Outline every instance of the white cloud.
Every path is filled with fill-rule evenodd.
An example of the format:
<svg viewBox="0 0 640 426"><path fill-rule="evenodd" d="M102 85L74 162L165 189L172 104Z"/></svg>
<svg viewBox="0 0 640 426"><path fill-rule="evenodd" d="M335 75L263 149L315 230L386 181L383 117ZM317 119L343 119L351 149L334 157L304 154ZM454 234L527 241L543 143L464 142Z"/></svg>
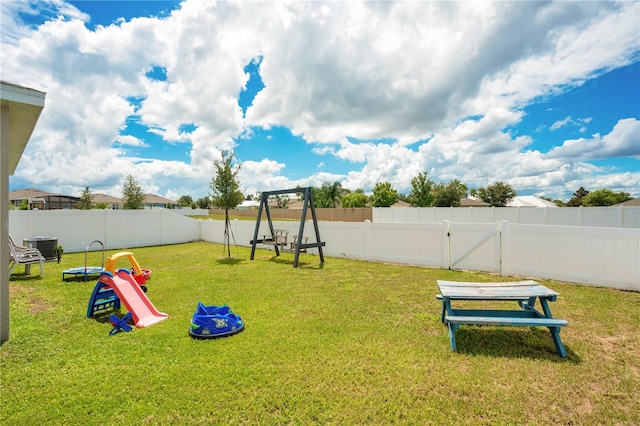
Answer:
<svg viewBox="0 0 640 426"><path fill-rule="evenodd" d="M142 140L136 137L129 135L120 135L116 137L116 142L123 146L144 147L150 146L147 144Z"/></svg>
<svg viewBox="0 0 640 426"><path fill-rule="evenodd" d="M583 133L587 130L586 125L590 123L592 119L592 117L581 119L573 119L570 115L564 119L554 122L549 128L552 132L568 126L574 126L579 127L579 132Z"/></svg>
<svg viewBox="0 0 640 426"><path fill-rule="evenodd" d="M594 134L591 138L583 138L565 141L562 146L553 148L548 154L548 158L561 158L579 160L592 160L610 157L634 157L640 160L640 121L634 118L621 119L608 135L602 136L598 134Z"/></svg>
<svg viewBox="0 0 640 426"><path fill-rule="evenodd" d="M569 117L567 117L563 120L560 120L555 122L550 126L550 130L554 131L559 129L565 126L572 121L572 119L569 115Z"/></svg>
<svg viewBox="0 0 640 426"><path fill-rule="evenodd" d="M589 79L638 59L638 2L207 2L187 0L165 18L139 18L90 30L84 25L90 18L63 0L41 1L2 2L2 79L47 91L46 107L16 173L19 179L59 188L83 188L118 195L126 174L132 173L144 187L162 194L192 193L196 198L204 194L221 149L230 149L252 135L251 126L283 126L313 145L314 152L350 162L354 169L349 174L315 173L293 180L282 175L287 165L269 158L243 160L242 183L253 191L341 180L345 188L370 188L383 179L402 190L409 188L412 177L426 170L436 180L458 179L472 186L486 185L491 180L511 181L523 188L565 186L591 175L585 161L612 156L638 157L638 119L621 119L608 135L567 141L547 154L527 149L533 142L532 136L512 134L509 129L521 122L525 105L580 85ZM132 158L125 147L145 148L151 142L122 134L132 116L169 144L184 143L190 150L187 162ZM260 73L265 85L244 117L237 100L248 79L243 66L261 56ZM20 12L52 17L40 27L27 27L21 23ZM567 119L550 124L552 130L572 125L586 131L591 118ZM144 74L157 65L166 71L167 81L151 80ZM185 123L196 127L192 133L179 131ZM83 168L68 168L70 160ZM599 175L616 174L599 169Z"/></svg>

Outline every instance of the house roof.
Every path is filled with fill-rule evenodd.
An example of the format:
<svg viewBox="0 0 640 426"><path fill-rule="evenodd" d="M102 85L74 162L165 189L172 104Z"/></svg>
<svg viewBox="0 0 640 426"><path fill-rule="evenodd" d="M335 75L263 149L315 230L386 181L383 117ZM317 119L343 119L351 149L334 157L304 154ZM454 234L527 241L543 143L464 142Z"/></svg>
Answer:
<svg viewBox="0 0 640 426"><path fill-rule="evenodd" d="M616 206L640 206L640 198L637 198L616 204Z"/></svg>
<svg viewBox="0 0 640 426"><path fill-rule="evenodd" d="M31 198L45 198L43 197L54 195L54 194L34 188L28 188L24 189L20 189L9 192L9 201L17 201L26 199Z"/></svg>
<svg viewBox="0 0 640 426"><path fill-rule="evenodd" d="M554 203L540 198L535 196L516 196L507 205L507 207L542 207L557 208L558 206Z"/></svg>
<svg viewBox="0 0 640 426"><path fill-rule="evenodd" d="M0 107L8 107L9 111L9 127L8 141L9 145L8 154L8 169L9 175L13 175L22 154L32 134L44 106L45 93L15 84L4 81L0 81Z"/></svg>
<svg viewBox="0 0 640 426"><path fill-rule="evenodd" d="M176 201L153 194L144 194L144 203L147 204L180 204Z"/></svg>
<svg viewBox="0 0 640 426"><path fill-rule="evenodd" d="M491 205L490 204L478 199L472 197L468 197L466 198L462 198L460 201L460 206L463 207L488 207Z"/></svg>
<svg viewBox="0 0 640 426"><path fill-rule="evenodd" d="M239 204L236 208L249 208L258 207L260 204L260 202L256 200L244 200L243 202Z"/></svg>
<svg viewBox="0 0 640 426"><path fill-rule="evenodd" d="M397 201L397 202L390 206L390 207L394 208L411 207L411 204L407 202L400 200Z"/></svg>
<svg viewBox="0 0 640 426"><path fill-rule="evenodd" d="M99 193L97 194L93 194L93 202L96 203L119 204L122 204L123 202L121 198L115 197L108 195Z"/></svg>
<svg viewBox="0 0 640 426"><path fill-rule="evenodd" d="M29 188L25 189L20 189L9 192L9 201L18 201L31 198L60 199L64 199L79 200L81 197L72 196L64 194L55 193L51 193L34 188Z"/></svg>
<svg viewBox="0 0 640 426"><path fill-rule="evenodd" d="M24 189L20 189L9 192L9 200L12 201L21 200L31 198L61 197L65 197L71 199L79 199L79 197L72 196L61 194L54 194L34 188L28 188ZM93 195L93 203L123 204L123 199L104 194L98 193ZM144 203L155 204L178 204L177 202L154 194L145 194Z"/></svg>

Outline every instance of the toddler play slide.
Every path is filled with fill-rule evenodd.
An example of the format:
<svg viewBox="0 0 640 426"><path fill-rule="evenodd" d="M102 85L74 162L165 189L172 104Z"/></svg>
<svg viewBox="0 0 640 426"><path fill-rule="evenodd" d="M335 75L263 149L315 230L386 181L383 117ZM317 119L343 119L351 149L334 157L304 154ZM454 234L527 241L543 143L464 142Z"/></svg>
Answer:
<svg viewBox="0 0 640 426"><path fill-rule="evenodd" d="M113 275L107 272L100 276L99 280L113 289L118 297L132 315L136 328L142 328L150 326L168 318L168 315L157 310L143 291L138 283L128 270L120 269Z"/></svg>

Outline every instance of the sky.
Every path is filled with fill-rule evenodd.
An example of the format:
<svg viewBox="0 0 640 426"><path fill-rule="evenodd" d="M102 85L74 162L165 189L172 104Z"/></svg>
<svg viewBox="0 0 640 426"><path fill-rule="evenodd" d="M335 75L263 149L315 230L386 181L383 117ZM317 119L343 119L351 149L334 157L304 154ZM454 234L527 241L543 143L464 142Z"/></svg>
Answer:
<svg viewBox="0 0 640 426"><path fill-rule="evenodd" d="M45 107L9 185L10 190L32 188L79 197L86 186L92 192L120 196L127 175L132 175L144 191L176 200L184 194L196 199L211 194L210 183L223 150L232 150L241 169L238 177L243 194L340 182L343 188L371 192L377 182L390 182L399 193L409 194L412 178L425 171L434 182L462 181L470 190L505 181L520 195L534 195L567 201L578 188L607 188L640 197L640 2L559 1L555 2L446 1L350 2L146 1L1 0L0 79L46 92Z"/></svg>

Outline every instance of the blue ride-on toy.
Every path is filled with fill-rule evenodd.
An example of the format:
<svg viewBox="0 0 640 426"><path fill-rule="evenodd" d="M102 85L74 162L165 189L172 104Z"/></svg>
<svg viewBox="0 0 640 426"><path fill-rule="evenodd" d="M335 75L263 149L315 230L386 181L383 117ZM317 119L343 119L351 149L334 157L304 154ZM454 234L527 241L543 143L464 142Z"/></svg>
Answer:
<svg viewBox="0 0 640 426"><path fill-rule="evenodd" d="M205 306L199 301L196 310L193 316L189 331L190 336L199 339L208 339L233 335L243 330L245 325L240 316L233 313L229 306Z"/></svg>

